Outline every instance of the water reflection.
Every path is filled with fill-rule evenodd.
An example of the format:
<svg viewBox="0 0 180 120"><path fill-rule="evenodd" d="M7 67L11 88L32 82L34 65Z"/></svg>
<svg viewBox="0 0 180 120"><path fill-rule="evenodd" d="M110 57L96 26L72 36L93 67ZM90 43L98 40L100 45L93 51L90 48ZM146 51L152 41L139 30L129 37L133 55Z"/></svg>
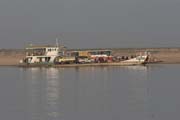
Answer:
<svg viewBox="0 0 180 120"><path fill-rule="evenodd" d="M116 119L120 119L124 118L131 119L135 118L138 119L146 119L146 106L147 90L146 86L147 78L147 67L141 66L133 66L131 67L95 67L73 68L69 68L65 69L61 68L35 68L27 69L26 72L29 100L28 104L29 107L28 118L32 118L29 120L59 120L63 119L72 120L97 120L101 119L105 120Z"/></svg>
<svg viewBox="0 0 180 120"><path fill-rule="evenodd" d="M28 106L29 110L28 115L30 120L59 120L62 116L62 110L61 106L62 100L61 102L62 96L61 77L60 79L59 72L61 72L57 69L53 68L45 69L47 68L32 68L25 71L32 74L27 74L26 79L27 77L28 95Z"/></svg>
<svg viewBox="0 0 180 120"><path fill-rule="evenodd" d="M30 69L25 69L26 71L25 76L26 74L26 79L25 79L27 83L27 88L28 100L27 98L28 104L27 103L28 108L27 119L32 120L41 120L42 118L41 111L43 110L42 105L42 96L41 98L42 91L41 82L43 75L40 75L41 73L39 68L32 68Z"/></svg>
<svg viewBox="0 0 180 120"><path fill-rule="evenodd" d="M53 120L59 120L62 116L62 112L60 108L62 103L61 99L62 95L61 79L59 77L59 73L58 69L52 68L48 68L50 69L46 69L46 97L47 106L46 107L48 118L48 119Z"/></svg>
<svg viewBox="0 0 180 120"><path fill-rule="evenodd" d="M0 101L1 107L0 118L19 120L92 120L160 120L179 119L180 103L179 105L180 97L179 93L180 89L179 85L180 83L179 79L180 77L179 71L180 69L180 65L151 65L146 67L145 66L117 67L118 66L110 67L100 67L68 68L8 68L10 67L0 68L1 81L1 103Z"/></svg>

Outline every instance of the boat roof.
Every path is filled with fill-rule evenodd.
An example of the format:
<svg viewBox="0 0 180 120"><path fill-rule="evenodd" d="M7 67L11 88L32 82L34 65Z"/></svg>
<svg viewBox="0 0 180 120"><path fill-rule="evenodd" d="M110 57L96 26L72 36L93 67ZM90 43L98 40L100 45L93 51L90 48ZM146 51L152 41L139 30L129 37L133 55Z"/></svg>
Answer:
<svg viewBox="0 0 180 120"><path fill-rule="evenodd" d="M53 45L31 45L25 48L28 49L38 49L51 48L59 48L57 46ZM58 46L61 47L65 47L63 46Z"/></svg>
<svg viewBox="0 0 180 120"><path fill-rule="evenodd" d="M97 50L96 49L94 50L74 50L71 52L85 52L83 51L88 52L99 52L108 51L112 52L112 50L104 49L106 50L101 49ZM71 50L70 49L70 51L71 51Z"/></svg>

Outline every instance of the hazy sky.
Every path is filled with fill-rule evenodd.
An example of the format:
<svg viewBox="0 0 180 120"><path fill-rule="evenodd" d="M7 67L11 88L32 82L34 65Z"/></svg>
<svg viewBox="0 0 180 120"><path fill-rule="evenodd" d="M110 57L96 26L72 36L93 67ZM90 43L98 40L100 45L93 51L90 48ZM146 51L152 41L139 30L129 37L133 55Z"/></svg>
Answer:
<svg viewBox="0 0 180 120"><path fill-rule="evenodd" d="M29 43L38 44L54 44L56 37L60 38L62 43L70 48L74 48L117 47L180 47L180 0L0 0L0 48L22 48Z"/></svg>

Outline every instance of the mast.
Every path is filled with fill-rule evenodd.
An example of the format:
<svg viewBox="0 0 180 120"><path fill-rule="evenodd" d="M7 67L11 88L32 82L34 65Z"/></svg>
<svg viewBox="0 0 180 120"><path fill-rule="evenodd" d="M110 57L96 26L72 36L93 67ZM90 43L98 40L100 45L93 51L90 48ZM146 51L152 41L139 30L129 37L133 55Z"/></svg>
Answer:
<svg viewBox="0 0 180 120"><path fill-rule="evenodd" d="M56 46L59 47L59 41L57 37L56 40Z"/></svg>

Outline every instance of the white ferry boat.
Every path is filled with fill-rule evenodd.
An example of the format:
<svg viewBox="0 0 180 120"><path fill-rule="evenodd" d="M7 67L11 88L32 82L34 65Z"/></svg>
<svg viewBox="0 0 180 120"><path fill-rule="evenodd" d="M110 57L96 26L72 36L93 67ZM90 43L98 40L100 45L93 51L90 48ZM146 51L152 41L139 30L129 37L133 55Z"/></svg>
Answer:
<svg viewBox="0 0 180 120"><path fill-rule="evenodd" d="M26 55L25 59L21 60L20 63L29 64L53 64L56 57L59 56L60 52L60 50L58 46L52 46L48 45L46 46L31 46L26 48Z"/></svg>

